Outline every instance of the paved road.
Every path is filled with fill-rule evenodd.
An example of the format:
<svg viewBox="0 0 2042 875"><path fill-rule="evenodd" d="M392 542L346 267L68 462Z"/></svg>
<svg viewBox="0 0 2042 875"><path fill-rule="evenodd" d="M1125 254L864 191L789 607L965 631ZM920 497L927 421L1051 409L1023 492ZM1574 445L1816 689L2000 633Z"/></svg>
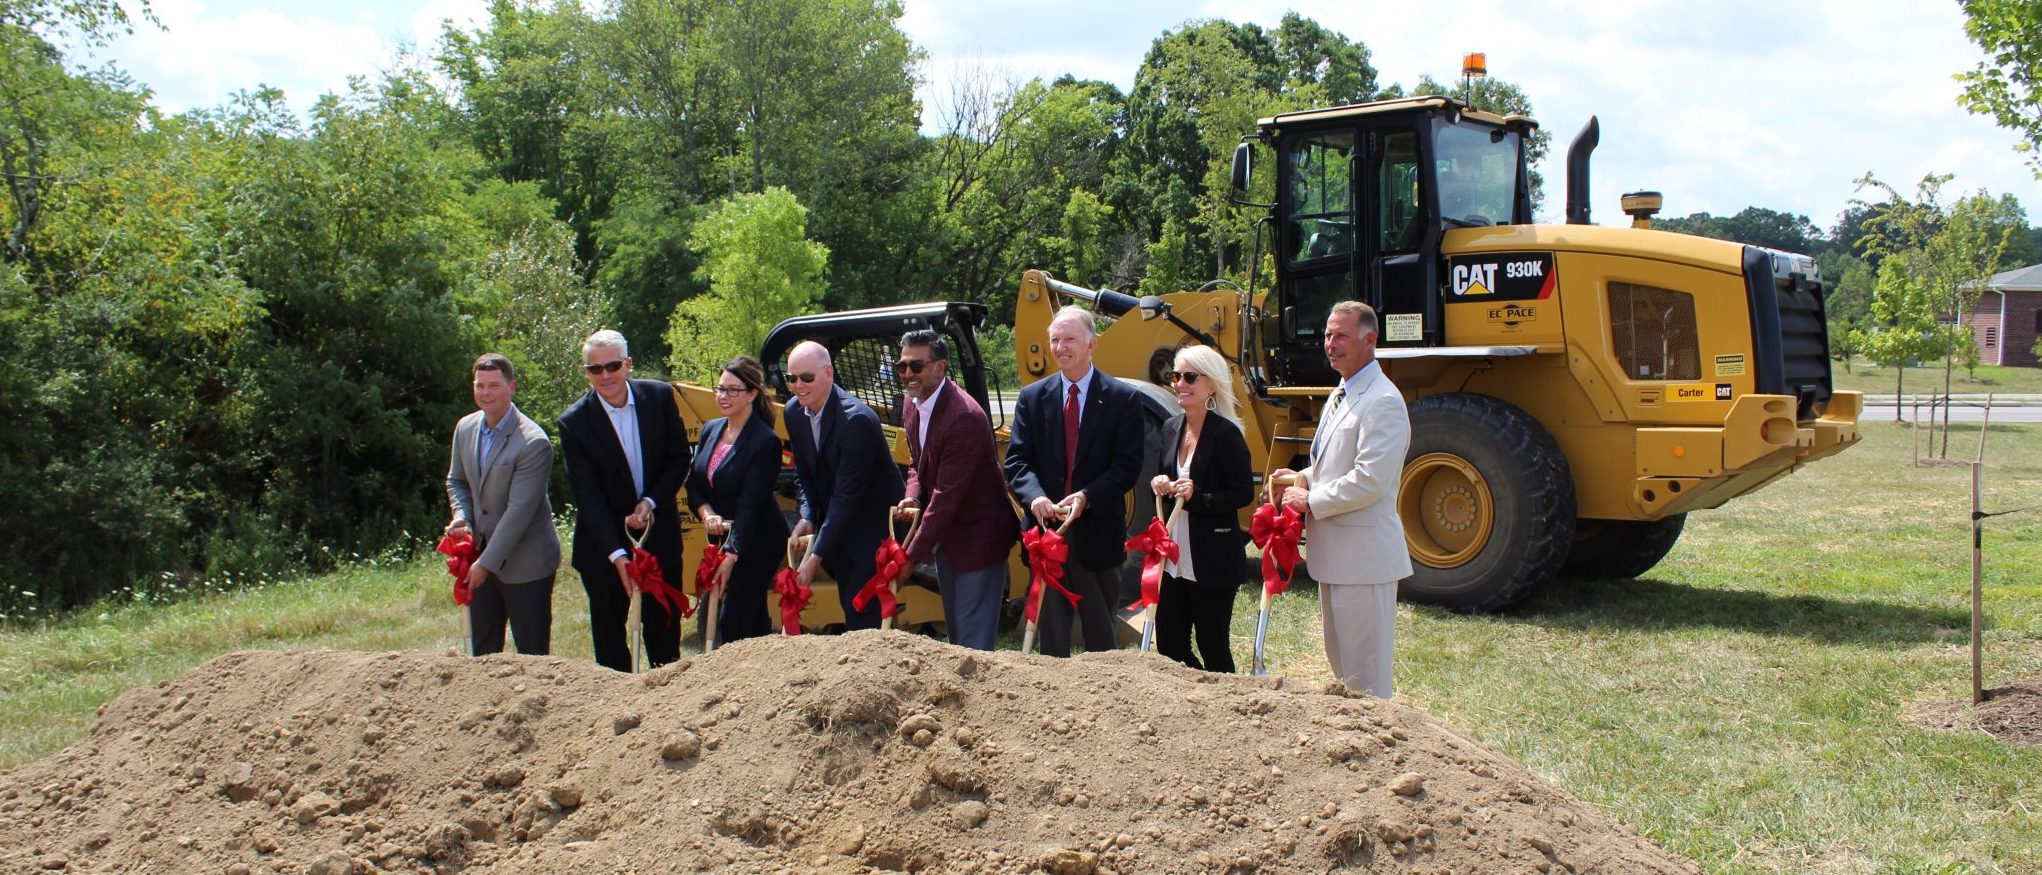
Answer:
<svg viewBox="0 0 2042 875"><path fill-rule="evenodd" d="M2031 423L2042 422L2042 406L2031 405L2015 406L1994 405L1990 421L1994 423ZM1984 419L1984 408L1980 405L1974 405L1961 402L1951 408L1949 419L1953 422L1978 422ZM1883 405L1867 405L1860 419L1861 424L1868 424L1894 421L1896 411L1891 404ZM1909 420L1917 418L1916 409L1910 405L1899 410L1902 417ZM1926 421L1931 413L1925 404L1920 410L1919 418ZM1940 419L1942 414L1938 411L1936 415Z"/></svg>

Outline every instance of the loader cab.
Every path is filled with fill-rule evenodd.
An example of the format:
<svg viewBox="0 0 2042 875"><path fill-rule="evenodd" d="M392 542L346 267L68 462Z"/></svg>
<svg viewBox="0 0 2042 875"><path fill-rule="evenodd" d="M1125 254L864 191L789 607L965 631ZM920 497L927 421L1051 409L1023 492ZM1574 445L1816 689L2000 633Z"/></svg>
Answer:
<svg viewBox="0 0 2042 875"><path fill-rule="evenodd" d="M1439 246L1445 229L1531 223L1531 204L1524 149L1533 121L1481 112L1441 95L1279 115L1262 121L1253 139L1270 148L1275 157L1274 240L1275 286L1265 308L1277 317L1261 337L1268 368L1265 384L1323 386L1336 380L1320 348L1325 316L1336 301L1357 298L1379 311L1381 347L1438 346L1443 340L1444 263ZM1235 157L1235 187L1244 189L1252 174L1252 150L1245 142Z"/></svg>

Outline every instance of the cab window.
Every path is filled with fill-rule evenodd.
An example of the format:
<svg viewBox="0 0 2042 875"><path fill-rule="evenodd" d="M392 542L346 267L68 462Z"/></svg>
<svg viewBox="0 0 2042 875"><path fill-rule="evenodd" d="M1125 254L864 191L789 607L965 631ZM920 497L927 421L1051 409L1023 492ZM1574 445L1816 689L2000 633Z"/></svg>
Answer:
<svg viewBox="0 0 2042 875"><path fill-rule="evenodd" d="M1291 144L1287 157L1291 173L1289 238L1290 260L1299 262L1352 253L1354 249L1353 161L1355 138L1353 132L1330 132L1322 135L1301 138Z"/></svg>
<svg viewBox="0 0 2042 875"><path fill-rule="evenodd" d="M1383 154L1379 167L1378 187L1380 208L1379 223L1380 233L1379 248L1385 254L1415 251L1423 239L1422 204L1420 189L1420 166L1416 132L1398 131L1382 136Z"/></svg>

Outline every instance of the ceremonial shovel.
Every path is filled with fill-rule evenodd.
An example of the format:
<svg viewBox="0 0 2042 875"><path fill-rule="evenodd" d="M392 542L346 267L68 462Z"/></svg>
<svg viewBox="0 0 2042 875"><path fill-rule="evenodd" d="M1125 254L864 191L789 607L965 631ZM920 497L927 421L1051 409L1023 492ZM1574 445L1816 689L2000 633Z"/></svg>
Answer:
<svg viewBox="0 0 2042 875"><path fill-rule="evenodd" d="M1266 676L1268 672L1265 661L1266 637L1270 623L1272 601L1277 592L1272 592L1270 582L1265 579L1260 601L1260 606L1254 642L1251 676ZM1299 484L1301 479L1296 473L1280 477L1272 477L1265 483L1265 504L1280 506L1279 489ZM1266 544L1262 549L1266 552L1273 548Z"/></svg>
<svg viewBox="0 0 2042 875"><path fill-rule="evenodd" d="M1042 602L1049 587L1046 579L1039 589L1032 579L1024 614L1030 618L1026 623L1020 651L1025 654L1033 652L1036 641L1039 613ZM1074 513L1067 516L1062 524L1054 530L1045 530L1054 534L1059 540L1078 515ZM1042 570L1031 567L1031 578L1041 578ZM1068 495L1063 502L1059 502L1056 506L1068 509L1070 497Z"/></svg>
<svg viewBox="0 0 2042 875"><path fill-rule="evenodd" d="M625 581L629 597L626 625L631 651L631 672L636 673L650 670L649 658L645 651L642 612L642 592L637 582L627 575ZM627 537L634 550L639 550L650 531L649 526L632 537L627 526Z"/></svg>
<svg viewBox="0 0 2042 875"><path fill-rule="evenodd" d="M707 612L704 621L704 654L713 652L717 645L718 618L723 586L715 586L709 590L705 597L704 608ZM711 548L719 547L724 536L716 536L714 540L707 541ZM709 540L706 533L705 540ZM698 584L698 590L702 588Z"/></svg>
<svg viewBox="0 0 2042 875"><path fill-rule="evenodd" d="M1173 555L1180 547L1167 534L1174 531L1186 504L1183 498L1177 498L1175 506L1166 518L1163 512L1163 497L1159 494L1156 498L1156 520L1164 520L1162 528L1163 536L1152 545L1151 558L1145 560L1143 572L1144 583L1142 595L1143 613L1142 635L1139 650L1142 654L1150 652L1154 643L1156 613L1160 587L1163 561L1166 555L1172 559L1177 558ZM1147 565L1154 561L1156 578L1152 587L1148 580L1151 572Z"/></svg>
<svg viewBox="0 0 2042 875"><path fill-rule="evenodd" d="M896 543L903 548L906 543L911 542L921 519L921 509L897 505L889 509L887 520L887 531L890 536L898 514L907 514L909 523L906 536ZM912 565L903 560L901 573L886 585L898 605L899 582L912 573ZM880 629L889 630L894 629L895 617L902 608L896 607L894 611L882 617Z"/></svg>

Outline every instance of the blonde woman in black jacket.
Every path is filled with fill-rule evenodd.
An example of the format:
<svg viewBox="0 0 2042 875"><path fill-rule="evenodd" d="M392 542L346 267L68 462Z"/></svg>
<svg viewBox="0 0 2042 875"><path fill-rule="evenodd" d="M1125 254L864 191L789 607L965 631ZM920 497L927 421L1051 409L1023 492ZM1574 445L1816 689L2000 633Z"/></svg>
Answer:
<svg viewBox="0 0 2042 875"><path fill-rule="evenodd" d="M1180 499L1186 506L1170 536L1181 546L1179 560L1166 563L1156 616L1156 650L1192 668L1228 673L1236 671L1230 648L1231 617L1237 589L1244 583L1246 534L1239 523L1239 511L1253 499L1254 487L1249 450L1235 418L1237 406L1230 369L1222 357L1209 347L1193 346L1179 350L1167 378L1183 411L1164 423L1152 492L1163 497L1166 514Z"/></svg>

